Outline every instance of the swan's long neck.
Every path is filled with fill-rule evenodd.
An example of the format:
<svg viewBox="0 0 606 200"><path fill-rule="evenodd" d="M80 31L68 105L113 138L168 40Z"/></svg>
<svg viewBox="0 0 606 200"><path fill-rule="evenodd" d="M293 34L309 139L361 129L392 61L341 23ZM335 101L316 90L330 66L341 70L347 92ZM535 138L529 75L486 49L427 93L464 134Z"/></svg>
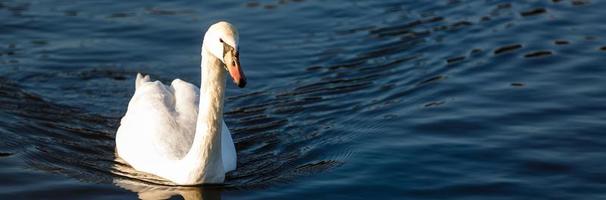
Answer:
<svg viewBox="0 0 606 200"><path fill-rule="evenodd" d="M191 170L190 178L195 179L194 182L200 182L211 183L215 182L220 183L224 181L224 176L225 172L223 167L221 147L221 131L223 115L223 99L225 91L226 77L226 71L221 61L207 51L203 45L202 49L201 78L199 109L195 134L191 148L182 161L186 168Z"/></svg>

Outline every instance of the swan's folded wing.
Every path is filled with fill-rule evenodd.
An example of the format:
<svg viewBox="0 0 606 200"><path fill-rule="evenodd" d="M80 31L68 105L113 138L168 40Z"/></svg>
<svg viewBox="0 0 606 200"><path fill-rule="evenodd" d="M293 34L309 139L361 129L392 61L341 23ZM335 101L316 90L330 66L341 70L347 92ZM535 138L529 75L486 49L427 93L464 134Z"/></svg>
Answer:
<svg viewBox="0 0 606 200"><path fill-rule="evenodd" d="M225 121L222 121L222 130L221 139L222 145L221 143L222 149L222 158L225 172L228 172L236 169L237 165L237 156L235 146L230 132L227 126L226 125Z"/></svg>
<svg viewBox="0 0 606 200"><path fill-rule="evenodd" d="M183 153L181 156L183 156L189 151L190 147L195 135L196 123L197 118L198 114L199 90L197 87L190 83L183 81L179 79L175 79L171 84L170 88L174 95L175 102L174 106L176 123L178 124L180 131L173 133L175 134L179 134L182 139L180 142L175 148L180 148Z"/></svg>
<svg viewBox="0 0 606 200"><path fill-rule="evenodd" d="M180 158L184 154L183 149L179 146L184 139L181 127L175 114L175 100L174 95L170 88L158 81L143 81L137 88L132 98L129 103L127 111L121 121L121 125L118 130L116 137L117 146L130 149L122 151L121 156L129 156L125 152L135 155L151 155L173 160ZM135 158L138 159L147 159L145 158Z"/></svg>
<svg viewBox="0 0 606 200"><path fill-rule="evenodd" d="M199 89L194 85L190 83L183 81L179 79L175 79L171 84L170 88L174 94L175 102L175 109L179 114L187 117L187 119L191 119L195 120L197 116L199 97ZM191 125L195 126L195 123Z"/></svg>
<svg viewBox="0 0 606 200"><path fill-rule="evenodd" d="M170 110L174 110L174 96L171 90L159 81L141 81L135 92L133 96L129 102L128 109L122 121L129 120L129 116L134 114L138 114L151 112L155 114L161 114L163 115L170 114Z"/></svg>

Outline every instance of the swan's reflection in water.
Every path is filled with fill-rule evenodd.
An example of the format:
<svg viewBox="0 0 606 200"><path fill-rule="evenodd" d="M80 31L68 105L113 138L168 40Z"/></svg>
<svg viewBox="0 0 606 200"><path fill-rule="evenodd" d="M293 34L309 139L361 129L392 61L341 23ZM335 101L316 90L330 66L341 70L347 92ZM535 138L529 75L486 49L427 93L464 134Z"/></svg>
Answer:
<svg viewBox="0 0 606 200"><path fill-rule="evenodd" d="M146 200L159 199L168 199L174 196L180 196L186 200L217 200L221 199L221 194L219 189L209 189L198 187L190 187L170 186L148 185L140 182L127 180L128 179L114 179L114 184L125 189L138 193L138 198Z"/></svg>
<svg viewBox="0 0 606 200"><path fill-rule="evenodd" d="M123 160L116 156L112 171L115 174L113 182L116 185L130 191L137 192L140 199L148 200L155 199L168 199L175 196L180 196L186 200L216 200L221 199L221 188L217 187L205 187L197 186L185 187L172 185L171 182L162 179L154 175L137 171L125 163Z"/></svg>

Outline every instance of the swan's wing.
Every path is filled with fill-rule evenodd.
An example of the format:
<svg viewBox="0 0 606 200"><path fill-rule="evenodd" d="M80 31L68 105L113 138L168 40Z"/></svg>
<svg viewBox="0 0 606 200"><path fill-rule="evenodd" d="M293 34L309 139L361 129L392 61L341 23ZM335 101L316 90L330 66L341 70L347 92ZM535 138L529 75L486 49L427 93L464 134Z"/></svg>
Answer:
<svg viewBox="0 0 606 200"><path fill-rule="evenodd" d="M175 79L171 84L171 90L173 91L175 99L175 104L174 108L177 115L178 122L183 130L182 133L186 140L180 145L185 151L189 151L195 135L196 122L198 114L199 98L199 88L192 84L179 79Z"/></svg>
<svg viewBox="0 0 606 200"><path fill-rule="evenodd" d="M199 98L199 88L192 84L178 79L174 79L170 87L174 94L175 100L175 108L180 115L188 115L187 118L196 120L200 96ZM195 126L195 122L193 125Z"/></svg>
<svg viewBox="0 0 606 200"><path fill-rule="evenodd" d="M231 136L231 134L227 126L226 125L225 121L222 121L222 132L221 136L222 156L223 164L225 171L226 172L231 171L236 169L237 161L237 157L235 148L233 140Z"/></svg>
<svg viewBox="0 0 606 200"><path fill-rule="evenodd" d="M158 81L150 81L148 76L137 75L136 90L128 105L128 109L121 121L121 124L116 135L116 139L118 154L127 160L138 159L151 159L151 157L173 160L179 159L186 154L193 138L193 128L189 128L188 120L180 120L184 116L179 114L177 110L182 110L176 105L181 105L183 100L189 97L181 94L190 94L165 85ZM175 94L180 94L183 96L175 96Z"/></svg>

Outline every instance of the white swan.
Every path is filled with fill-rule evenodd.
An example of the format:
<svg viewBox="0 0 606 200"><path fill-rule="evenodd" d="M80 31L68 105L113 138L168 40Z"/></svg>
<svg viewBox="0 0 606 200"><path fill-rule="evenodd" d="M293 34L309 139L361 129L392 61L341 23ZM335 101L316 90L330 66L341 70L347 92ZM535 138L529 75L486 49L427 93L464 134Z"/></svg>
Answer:
<svg viewBox="0 0 606 200"><path fill-rule="evenodd" d="M149 76L137 75L135 92L129 103L127 112L122 119L116 134L116 150L118 155L135 169L141 171L153 174L169 180L179 185L190 185L206 183L220 183L224 181L225 173L236 168L236 153L230 133L223 119L223 102L226 80L226 71L230 74L237 86L242 87L246 86L246 79L240 67L238 49L238 33L232 25L226 22L219 22L209 27L204 37L201 52L201 84L200 88L176 78L169 87L158 81L150 81Z"/></svg>

